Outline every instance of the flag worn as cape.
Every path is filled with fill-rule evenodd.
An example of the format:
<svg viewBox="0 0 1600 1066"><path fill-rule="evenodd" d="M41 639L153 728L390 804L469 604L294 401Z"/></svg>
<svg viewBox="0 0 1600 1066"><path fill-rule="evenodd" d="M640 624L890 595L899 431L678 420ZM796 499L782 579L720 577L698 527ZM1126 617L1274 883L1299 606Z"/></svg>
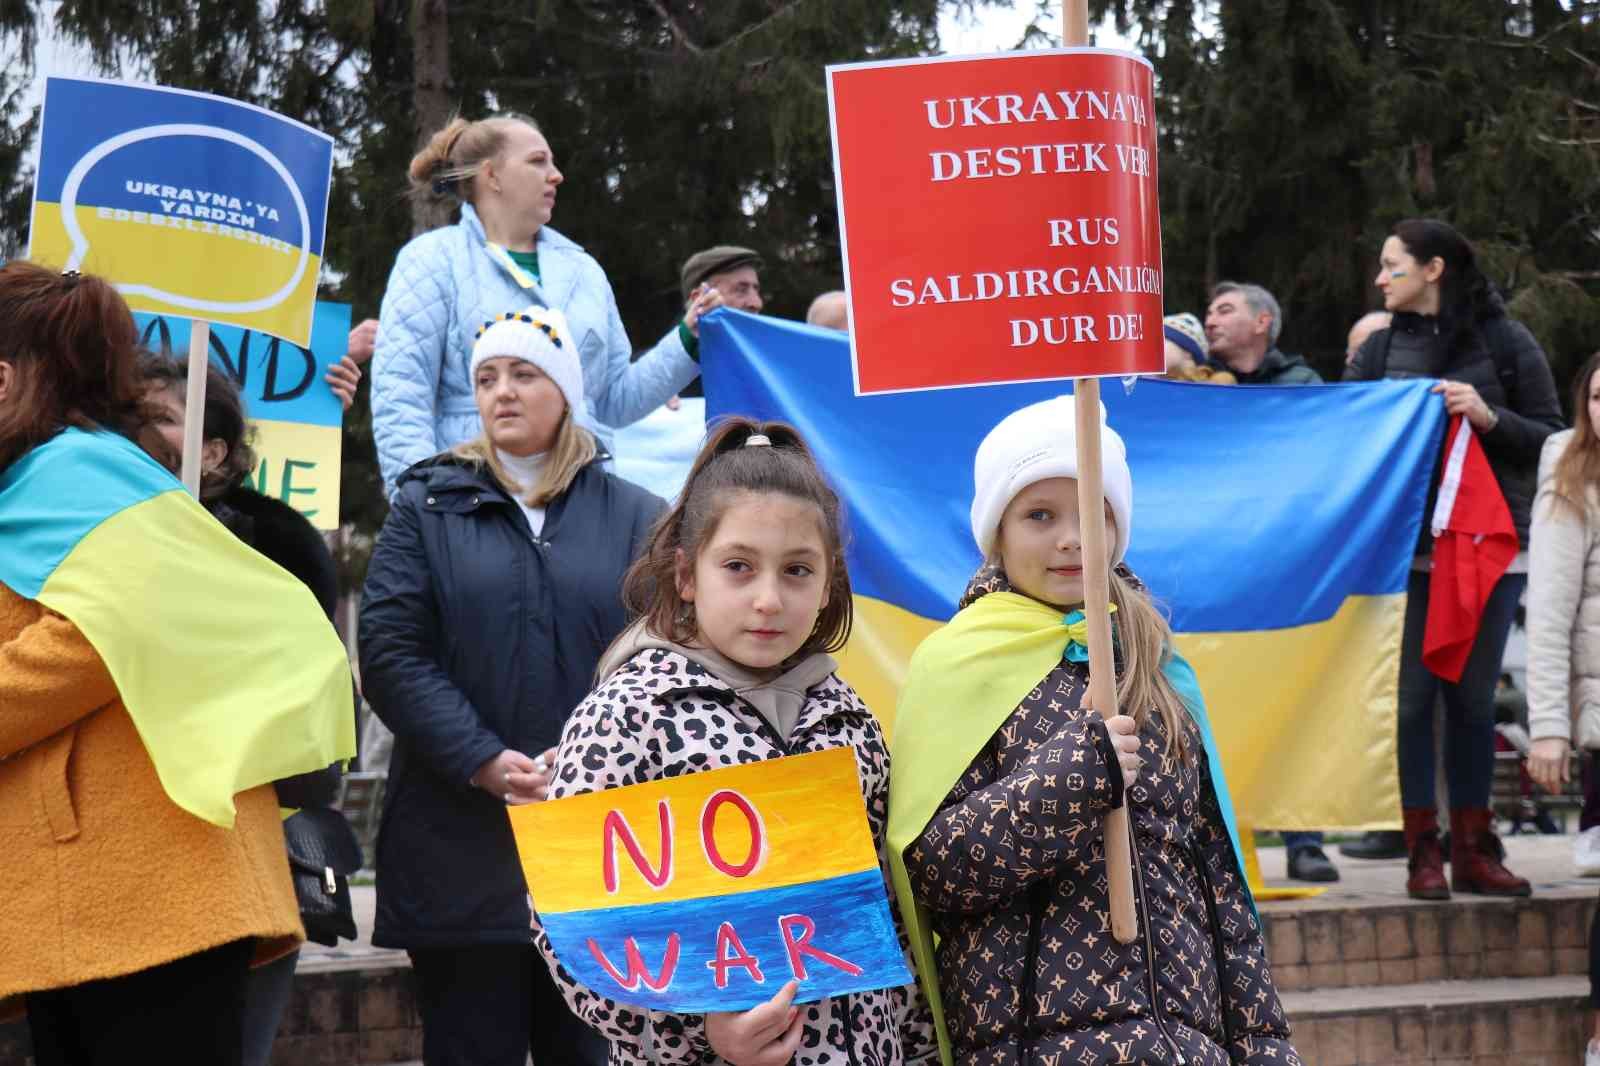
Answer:
<svg viewBox="0 0 1600 1066"><path fill-rule="evenodd" d="M1434 674L1450 682L1459 681L1474 645L1485 606L1496 584L1518 553L1519 543L1510 512L1476 433L1462 415L1452 421L1442 462L1442 475L1431 527L1434 538L1428 608L1423 643L1422 663Z"/></svg>
<svg viewBox="0 0 1600 1066"><path fill-rule="evenodd" d="M944 1018L928 914L914 898L903 853L919 837L972 760L1033 687L1052 670L1065 651L1069 636L1061 613L1020 594L999 591L978 599L923 641L913 654L896 715L896 730L892 741L888 838L894 884L922 986L932 1008L944 1066L952 1066L952 1054ZM1241 851L1232 803L1195 674L1175 651L1163 669L1191 714L1202 737L1214 791L1232 843L1236 864Z"/></svg>
<svg viewBox="0 0 1600 1066"><path fill-rule="evenodd" d="M101 656L151 757L164 789L176 804L210 823L231 828L236 793L288 776L322 768L355 754L351 672L343 645L309 588L223 528L168 472L132 443L116 434L69 429L24 455L0 475L0 583L71 620Z"/></svg>

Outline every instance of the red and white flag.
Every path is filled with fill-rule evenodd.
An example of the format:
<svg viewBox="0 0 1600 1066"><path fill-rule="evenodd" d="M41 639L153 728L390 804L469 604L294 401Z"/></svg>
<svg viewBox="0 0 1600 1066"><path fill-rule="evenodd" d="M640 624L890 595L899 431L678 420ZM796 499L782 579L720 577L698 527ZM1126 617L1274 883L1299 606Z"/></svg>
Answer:
<svg viewBox="0 0 1600 1066"><path fill-rule="evenodd" d="M1458 681L1466 665L1479 628L1482 613L1494 587L1518 553L1519 543L1509 509L1477 436L1463 416L1455 416L1450 424L1440 486L1431 524L1434 539L1433 564L1422 656L1425 667L1446 681Z"/></svg>

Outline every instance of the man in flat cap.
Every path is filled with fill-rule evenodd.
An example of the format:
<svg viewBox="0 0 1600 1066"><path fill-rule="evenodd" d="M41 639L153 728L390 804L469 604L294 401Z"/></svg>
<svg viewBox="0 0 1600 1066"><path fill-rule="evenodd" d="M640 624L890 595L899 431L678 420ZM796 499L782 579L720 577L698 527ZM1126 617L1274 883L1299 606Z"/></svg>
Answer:
<svg viewBox="0 0 1600 1066"><path fill-rule="evenodd" d="M758 272L763 265L760 254L748 248L722 244L696 253L686 260L681 270L681 291L686 304L704 287L714 288L722 293L724 306L759 314L763 308Z"/></svg>

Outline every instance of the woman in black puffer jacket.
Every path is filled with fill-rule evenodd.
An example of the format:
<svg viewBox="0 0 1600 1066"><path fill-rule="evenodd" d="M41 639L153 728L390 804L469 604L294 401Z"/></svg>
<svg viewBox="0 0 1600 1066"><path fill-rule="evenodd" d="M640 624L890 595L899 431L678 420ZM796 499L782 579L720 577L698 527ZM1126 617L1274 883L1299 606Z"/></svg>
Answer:
<svg viewBox="0 0 1600 1066"><path fill-rule="evenodd" d="M1430 587L1432 537L1426 524L1409 580L1399 683L1399 759L1403 812L1410 873L1408 892L1416 898L1447 899L1451 890L1499 896L1527 896L1531 886L1505 868L1488 803L1493 766L1494 690L1508 633L1526 582L1529 516L1542 444L1563 423L1548 360L1529 330L1507 316L1500 296L1478 267L1471 245L1449 225L1433 220L1409 220L1398 223L1383 245L1376 282L1393 317L1391 328L1374 333L1359 349L1346 372L1346 380L1428 377L1442 379L1437 387L1450 414L1463 416L1477 435L1511 513L1522 551L1497 583L1483 611L1475 641L1459 681L1442 680L1422 664L1422 650ZM1451 885L1445 882L1435 803L1433 707L1442 689L1446 707L1445 764L1451 805ZM1426 514L1431 514L1438 484L1431 489Z"/></svg>

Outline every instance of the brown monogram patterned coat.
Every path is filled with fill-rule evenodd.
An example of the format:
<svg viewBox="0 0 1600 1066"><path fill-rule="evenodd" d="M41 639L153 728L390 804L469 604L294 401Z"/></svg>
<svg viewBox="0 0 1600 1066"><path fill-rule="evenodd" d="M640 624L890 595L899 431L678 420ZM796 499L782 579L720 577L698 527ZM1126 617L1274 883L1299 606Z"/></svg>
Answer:
<svg viewBox="0 0 1600 1066"><path fill-rule="evenodd" d="M972 763L906 858L914 890L933 913L941 994L957 1063L968 1066L1166 1063L1223 1066L1232 1063L1300 1066L1265 957L1263 942L1210 782L1200 732L1185 718L1190 764L1165 754L1168 738L1159 715L1149 715L1140 732L1146 763L1128 796L1134 835L1135 904L1142 936L1123 946L1110 933L1100 816L1112 806L1121 781L1105 727L1095 712L1079 710L1088 667L1063 660L1023 702ZM976 577L961 605L1008 586L999 570L988 567Z"/></svg>

